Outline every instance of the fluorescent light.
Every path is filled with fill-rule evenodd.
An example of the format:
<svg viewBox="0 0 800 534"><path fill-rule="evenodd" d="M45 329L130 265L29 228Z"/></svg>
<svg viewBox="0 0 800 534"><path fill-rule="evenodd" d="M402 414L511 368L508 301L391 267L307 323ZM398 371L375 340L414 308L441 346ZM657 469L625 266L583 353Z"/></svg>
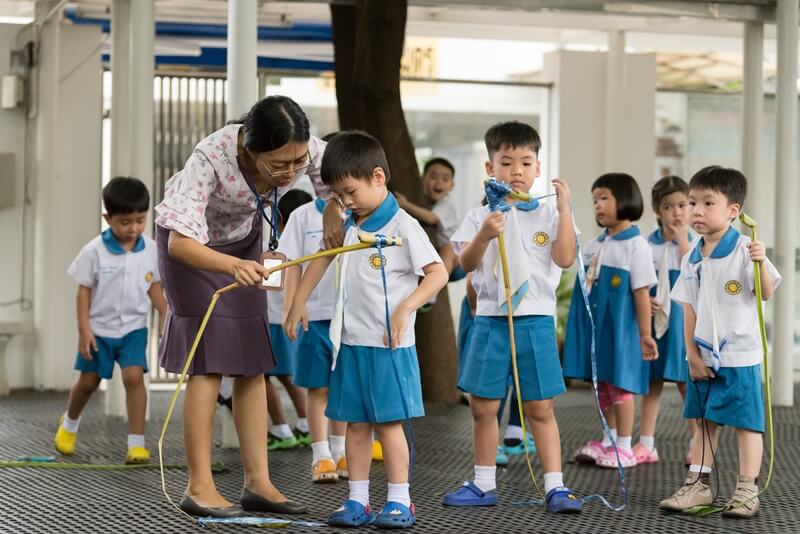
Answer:
<svg viewBox="0 0 800 534"><path fill-rule="evenodd" d="M27 24L32 23L35 18L31 17L5 16L0 16L0 24Z"/></svg>

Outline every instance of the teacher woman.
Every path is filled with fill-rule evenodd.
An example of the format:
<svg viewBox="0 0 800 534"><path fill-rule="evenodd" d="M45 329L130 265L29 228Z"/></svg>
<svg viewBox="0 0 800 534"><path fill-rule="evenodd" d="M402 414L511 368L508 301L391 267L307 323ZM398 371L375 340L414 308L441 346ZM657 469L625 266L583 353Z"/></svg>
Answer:
<svg viewBox="0 0 800 534"><path fill-rule="evenodd" d="M256 103L239 124L229 124L199 142L183 168L166 183L164 200L156 207L156 234L159 257L159 267L169 306L161 348L161 365L167 372L180 373L213 292L235 280L242 288L221 296L189 369L183 409L188 482L180 508L191 515L225 517L241 515L241 509L224 498L217 490L211 472L211 455L216 401L222 375L234 377L233 409L244 472L244 484L240 499L243 511L293 514L306 512L306 506L287 499L270 481L267 453L267 411L264 374L275 365L268 335L267 292L257 288L266 272L258 261L262 251L262 231L269 231L270 248L277 246L277 200L305 171L310 177L318 196L329 197L331 192L318 178L324 142L310 136L308 119L299 105L286 96L270 96ZM325 241L334 245L342 241L341 211L335 202L330 202L324 213Z"/></svg>

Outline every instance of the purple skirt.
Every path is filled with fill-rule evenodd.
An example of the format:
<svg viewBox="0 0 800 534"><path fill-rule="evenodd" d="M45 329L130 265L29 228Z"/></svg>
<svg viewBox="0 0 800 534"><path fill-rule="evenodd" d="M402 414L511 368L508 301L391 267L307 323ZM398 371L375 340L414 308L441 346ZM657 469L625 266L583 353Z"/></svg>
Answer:
<svg viewBox="0 0 800 534"><path fill-rule="evenodd" d="M210 318L188 371L189 375L218 374L232 376L253 376L265 374L276 365L268 333L267 300L266 292L257 288L240 288L221 295ZM195 269L172 259L168 253L169 230L156 225L156 238L158 254L158 265L169 307L165 325L165 331L160 344L160 364L167 372L178 373L182 371L203 317L215 291L235 281L232 276ZM259 260L262 251L261 236L261 224L256 224L248 236L237 242L211 247L215 251L245 259Z"/></svg>

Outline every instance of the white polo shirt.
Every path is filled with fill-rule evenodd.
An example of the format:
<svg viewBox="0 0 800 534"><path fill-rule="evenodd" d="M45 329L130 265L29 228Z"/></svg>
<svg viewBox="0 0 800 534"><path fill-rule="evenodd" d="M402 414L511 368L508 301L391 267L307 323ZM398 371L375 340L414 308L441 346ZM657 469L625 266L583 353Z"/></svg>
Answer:
<svg viewBox="0 0 800 534"><path fill-rule="evenodd" d="M441 246L450 243L450 238L458 228L460 223L457 211L452 199L448 195L438 202L432 207L432 211L436 214L439 219L436 230L436 236L438 241L438 245Z"/></svg>
<svg viewBox="0 0 800 534"><path fill-rule="evenodd" d="M132 252L126 251L116 239L109 228L83 247L67 270L67 274L78 284L92 289L89 317L90 325L93 335L118 339L135 330L146 327L150 302L147 293L153 283L160 281L157 265L157 254L155 241L144 235L140 236Z"/></svg>
<svg viewBox="0 0 800 534"><path fill-rule="evenodd" d="M763 359L763 349L761 344L756 305L753 263L750 259L747 247L750 240L731 226L709 256L704 258L701 253L704 240L700 238L696 246L683 258L679 277L671 293L671 298L676 301L691 305L697 317L695 338L710 343L713 337L713 319L716 323L718 334L720 367L742 367L760 364ZM775 289L781 283L781 277L774 265L767 259L761 271L761 276L771 276ZM710 294L717 302L709 304L701 295L701 286L710 279L714 286ZM705 364L712 368L713 362L708 351L701 351ZM718 316L714 317L711 308L718 309Z"/></svg>
<svg viewBox="0 0 800 534"><path fill-rule="evenodd" d="M326 203L320 198L301 206L292 212L286 224L279 241L278 251L286 255L288 260L294 260L317 252L321 249L320 245L323 234L323 211ZM331 320L333 312L335 295L335 266L331 264L318 285L314 289L307 302L308 319L312 321ZM307 263L302 266L304 273L309 263Z"/></svg>
<svg viewBox="0 0 800 534"><path fill-rule="evenodd" d="M384 337L386 326L384 292L381 271L381 261L376 248L368 248L346 254L346 262L341 254L336 260L342 262L339 274L344 293L341 342L348 345L359 346L384 347ZM399 304L417 289L425 266L442 261L420 224L404 210L400 209L380 228L369 232L390 236L399 236L403 238L402 246L382 247L388 292L389 314L393 314ZM411 315L406 329L397 347L406 347L415 345L414 325L416 310ZM359 229L353 225L346 232L345 245L357 243Z"/></svg>
<svg viewBox="0 0 800 534"><path fill-rule="evenodd" d="M514 311L514 316L535 315L545 315L554 316L556 308L556 293L562 270L552 259L551 251L553 242L557 240L559 215L554 202L542 202L536 209L529 211L515 209L519 230L519 243L507 242L507 248L515 247L514 253L518 255L516 260L527 263L529 270L528 289ZM499 261L498 239L493 239L488 246L481 263L473 272L472 283L477 293L477 303L476 314L484 316L507 316L506 312L501 310L498 303L498 291L503 282ZM490 210L488 206L482 206L470 210L465 219L451 238L459 255L464 246L475 238ZM516 268L512 263L510 270Z"/></svg>
<svg viewBox="0 0 800 534"><path fill-rule="evenodd" d="M610 237L606 230L582 249L584 262L588 270L587 276L591 276L593 264L595 273L593 279L597 279L603 266L627 271L630 276L630 287L631 291L645 287L649 288L657 284L657 279L652 257L651 248L646 239L641 236L639 228L635 225ZM631 328L636 328L636 324L632 324Z"/></svg>

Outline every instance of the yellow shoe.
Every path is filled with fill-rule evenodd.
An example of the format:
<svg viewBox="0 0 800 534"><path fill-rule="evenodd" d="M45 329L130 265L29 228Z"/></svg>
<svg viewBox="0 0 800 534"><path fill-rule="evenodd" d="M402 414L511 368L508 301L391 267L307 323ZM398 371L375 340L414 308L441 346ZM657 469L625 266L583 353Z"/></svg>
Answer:
<svg viewBox="0 0 800 534"><path fill-rule="evenodd" d="M63 426L63 414L60 419L58 428L54 438L54 444L57 451L64 455L72 455L75 450L75 445L77 438L77 433L67 431Z"/></svg>
<svg viewBox="0 0 800 534"><path fill-rule="evenodd" d="M127 464L141 464L148 463L150 459L150 454L149 450L143 447L134 446L128 449L125 462Z"/></svg>
<svg viewBox="0 0 800 534"><path fill-rule="evenodd" d="M339 457L336 463L336 471L340 479L348 479L349 477L348 465L347 464L346 457L343 455Z"/></svg>
<svg viewBox="0 0 800 534"><path fill-rule="evenodd" d="M379 441L373 439L372 448L372 459L376 461L383 461L383 452L382 447Z"/></svg>
<svg viewBox="0 0 800 534"><path fill-rule="evenodd" d="M336 465L331 458L322 458L312 465L312 482L318 483L333 482L338 481L339 475L337 474Z"/></svg>

